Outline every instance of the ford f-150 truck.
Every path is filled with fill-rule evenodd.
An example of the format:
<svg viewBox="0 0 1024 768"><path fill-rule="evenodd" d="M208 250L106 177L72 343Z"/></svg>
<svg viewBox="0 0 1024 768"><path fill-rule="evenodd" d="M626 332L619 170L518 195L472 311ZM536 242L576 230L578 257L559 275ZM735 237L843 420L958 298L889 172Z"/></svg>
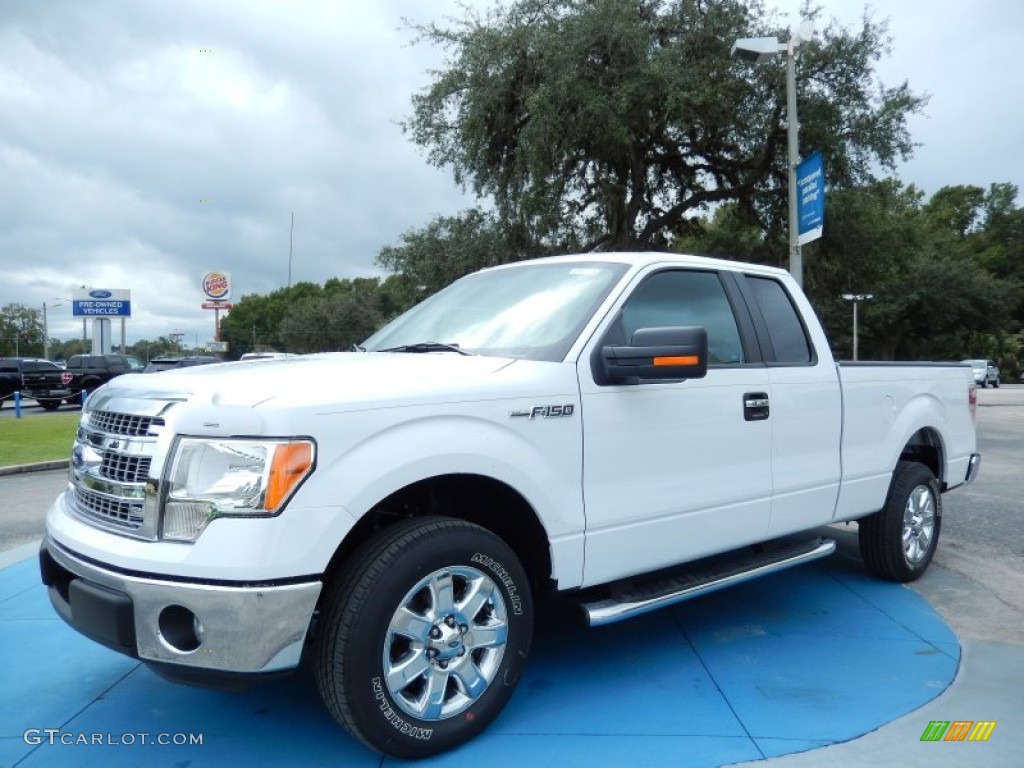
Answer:
<svg viewBox="0 0 1024 768"><path fill-rule="evenodd" d="M49 511L39 564L55 610L78 631L179 681L213 683L296 668L305 653L327 708L357 739L386 754L419 758L458 745L488 726L512 694L530 648L535 599L554 593L573 596L590 625L612 622L833 552L824 524L857 520L864 565L881 578L906 582L922 575L935 553L942 522L942 493L973 480L981 461L975 450L975 384L965 365L835 364L815 313L791 277L775 268L669 254L607 254L549 258L500 266L465 277L397 318L352 352L120 376L88 397L72 452L69 484ZM331 385L296 389L295 380L329 381Z"/></svg>
<svg viewBox="0 0 1024 768"><path fill-rule="evenodd" d="M61 404L63 400L71 395L69 387L70 375L53 362L43 359L14 357L16 358L0 358L0 407L19 390L23 396L35 399L45 410L56 410Z"/></svg>

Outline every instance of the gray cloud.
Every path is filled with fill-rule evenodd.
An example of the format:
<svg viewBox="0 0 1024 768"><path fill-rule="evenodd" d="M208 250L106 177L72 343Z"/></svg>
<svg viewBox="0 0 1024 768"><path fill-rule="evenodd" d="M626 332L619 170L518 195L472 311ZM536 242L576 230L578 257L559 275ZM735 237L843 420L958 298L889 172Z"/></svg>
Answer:
<svg viewBox="0 0 1024 768"><path fill-rule="evenodd" d="M287 283L289 213L295 211L293 281L375 274L373 260L380 248L438 213L451 213L471 203L443 172L430 167L396 124L409 110L409 97L427 83L426 69L441 64L441 52L411 44L400 18L435 19L458 12L455 0L386 0L382 2L138 1L6 0L0 28L0 301L40 307L80 286L132 289L134 313L128 339L154 338L177 329L200 340L211 337L212 317L200 308L199 273L211 268L232 272L235 294L264 293ZM876 12L891 17L894 56L878 64L883 80L891 85L907 78L915 89L933 94L927 117L913 122L913 134L923 145L900 175L930 192L947 183L1021 182L1024 175L1016 138L1020 106L1014 95L1022 68L1015 56L1024 41L1024 7L1016 3L907 0ZM50 311L51 335L71 339L81 331L66 305ZM825 13L854 23L864 8L850 0L834 0ZM797 8L796 0L783 0L782 11Z"/></svg>

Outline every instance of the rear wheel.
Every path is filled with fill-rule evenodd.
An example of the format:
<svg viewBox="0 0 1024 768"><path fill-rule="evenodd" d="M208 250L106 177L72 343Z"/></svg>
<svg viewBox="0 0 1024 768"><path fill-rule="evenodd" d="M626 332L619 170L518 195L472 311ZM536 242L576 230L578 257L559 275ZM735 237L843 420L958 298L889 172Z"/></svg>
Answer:
<svg viewBox="0 0 1024 768"><path fill-rule="evenodd" d="M325 595L318 627L316 674L321 695L330 712L351 734L379 752L402 758L422 758L454 747L476 736L499 714L514 690L529 651L534 613L526 574L512 550L497 536L478 526L460 520L425 517L396 524L369 540L352 558Z"/></svg>
<svg viewBox="0 0 1024 768"><path fill-rule="evenodd" d="M885 504L882 510L859 522L859 544L862 557L869 570L877 576L892 581L905 582L917 579L927 570L936 550L941 527L941 499L937 481L929 468L917 462L899 461L893 475Z"/></svg>

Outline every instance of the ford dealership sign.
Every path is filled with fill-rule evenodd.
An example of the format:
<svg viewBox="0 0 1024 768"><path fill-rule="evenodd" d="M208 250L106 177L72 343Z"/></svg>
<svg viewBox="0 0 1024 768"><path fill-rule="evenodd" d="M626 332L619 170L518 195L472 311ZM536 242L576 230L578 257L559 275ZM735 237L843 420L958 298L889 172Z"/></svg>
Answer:
<svg viewBox="0 0 1024 768"><path fill-rule="evenodd" d="M74 289L72 296L72 305L73 315L77 317L131 317L131 309L130 290L118 289L83 289Z"/></svg>

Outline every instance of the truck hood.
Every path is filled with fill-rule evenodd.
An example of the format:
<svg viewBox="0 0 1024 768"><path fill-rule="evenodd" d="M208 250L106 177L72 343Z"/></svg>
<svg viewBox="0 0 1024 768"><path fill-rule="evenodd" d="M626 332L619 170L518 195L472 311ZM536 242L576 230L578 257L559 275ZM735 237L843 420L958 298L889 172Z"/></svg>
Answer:
<svg viewBox="0 0 1024 768"><path fill-rule="evenodd" d="M104 389L105 395L150 399L182 399L210 405L293 407L330 406L331 410L425 402L449 399L480 399L482 382L516 361L508 358L463 355L446 352L414 353L327 353L275 360L259 360L199 366L147 374L127 374L114 379Z"/></svg>

